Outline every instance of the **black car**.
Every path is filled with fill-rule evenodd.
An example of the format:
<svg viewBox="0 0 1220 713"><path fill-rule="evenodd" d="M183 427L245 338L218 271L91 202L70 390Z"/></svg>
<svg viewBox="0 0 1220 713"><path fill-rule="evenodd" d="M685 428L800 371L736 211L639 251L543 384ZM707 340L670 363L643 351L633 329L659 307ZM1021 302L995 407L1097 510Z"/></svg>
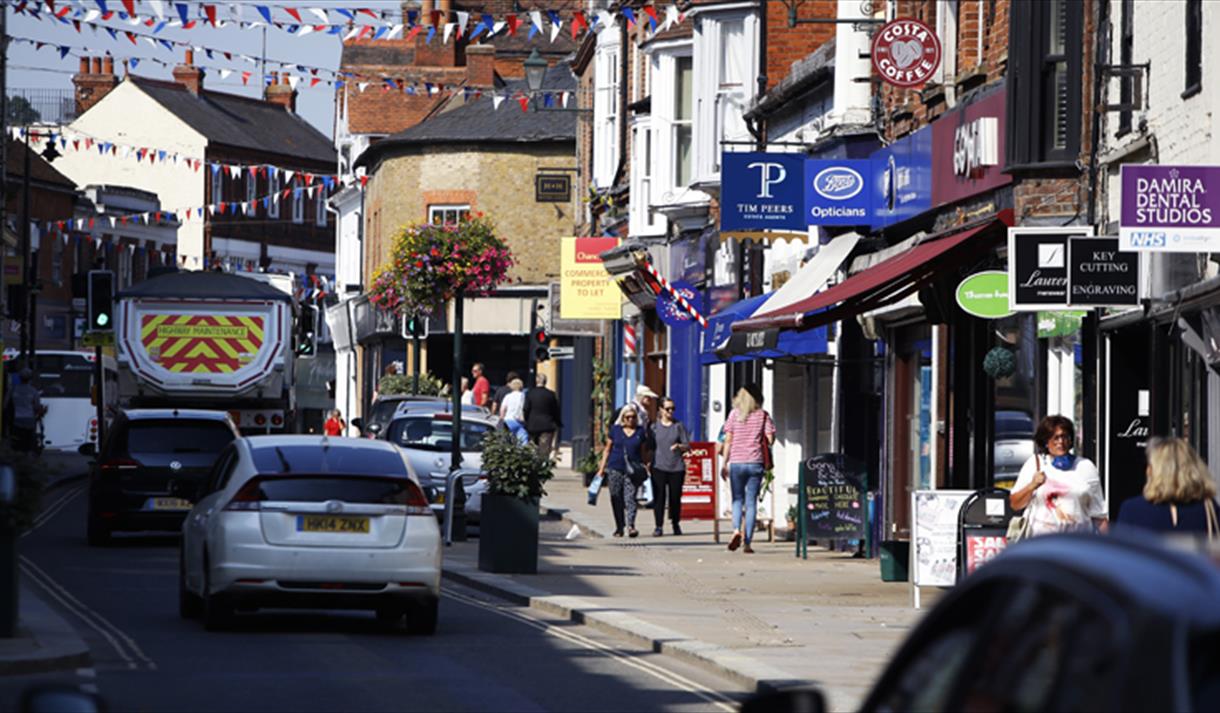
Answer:
<svg viewBox="0 0 1220 713"><path fill-rule="evenodd" d="M93 443L82 446L82 453L96 456L90 470L87 535L90 545L105 545L114 531L178 531L192 504L175 493L196 491L192 482L206 479L219 453L240 434L228 414L220 411L176 409L140 409L120 411L111 424L100 452L92 453Z"/></svg>

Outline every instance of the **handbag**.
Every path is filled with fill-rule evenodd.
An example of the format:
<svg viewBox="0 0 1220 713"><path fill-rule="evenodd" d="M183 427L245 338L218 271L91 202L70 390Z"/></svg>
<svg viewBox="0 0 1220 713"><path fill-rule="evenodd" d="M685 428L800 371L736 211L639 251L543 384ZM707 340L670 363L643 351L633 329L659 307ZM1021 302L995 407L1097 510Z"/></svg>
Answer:
<svg viewBox="0 0 1220 713"><path fill-rule="evenodd" d="M762 465L764 471L772 470L774 465L772 447L766 436L766 425L769 419L769 414L764 411L763 426L759 436L762 456Z"/></svg>
<svg viewBox="0 0 1220 713"><path fill-rule="evenodd" d="M637 502L647 507L652 506L654 499L653 487L651 478L646 478L642 484L637 488L636 495Z"/></svg>
<svg viewBox="0 0 1220 713"><path fill-rule="evenodd" d="M1006 539L1007 545L1011 545L1028 537L1032 526L1032 519L1024 513L1020 515L1016 515L1010 519L1006 535Z"/></svg>
<svg viewBox="0 0 1220 713"><path fill-rule="evenodd" d="M632 459L624 444L623 451L625 474L632 483L639 486L641 482L647 479L647 472L642 464Z"/></svg>
<svg viewBox="0 0 1220 713"><path fill-rule="evenodd" d="M588 504L594 507L597 503L598 496L604 480L604 476L600 474L594 476L588 488Z"/></svg>
<svg viewBox="0 0 1220 713"><path fill-rule="evenodd" d="M1207 523L1207 539L1212 542L1220 540L1220 517L1217 515L1215 502L1211 499L1207 499L1204 505Z"/></svg>

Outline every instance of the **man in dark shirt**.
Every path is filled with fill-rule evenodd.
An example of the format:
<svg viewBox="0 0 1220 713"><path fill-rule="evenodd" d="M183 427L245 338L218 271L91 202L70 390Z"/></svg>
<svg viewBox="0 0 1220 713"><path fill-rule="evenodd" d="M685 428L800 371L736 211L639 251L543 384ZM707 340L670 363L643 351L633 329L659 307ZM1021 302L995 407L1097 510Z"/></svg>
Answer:
<svg viewBox="0 0 1220 713"><path fill-rule="evenodd" d="M547 376L539 372L536 377L536 386L528 390L525 396L524 411L526 430L531 440L544 458L550 458L557 444L557 432L562 426L560 415L560 406L555 392L547 388Z"/></svg>

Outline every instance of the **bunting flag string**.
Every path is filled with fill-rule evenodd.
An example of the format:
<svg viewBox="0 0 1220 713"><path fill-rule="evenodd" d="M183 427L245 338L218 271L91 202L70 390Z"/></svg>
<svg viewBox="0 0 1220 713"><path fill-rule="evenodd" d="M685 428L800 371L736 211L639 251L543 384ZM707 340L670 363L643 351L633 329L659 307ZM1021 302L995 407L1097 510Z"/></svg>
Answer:
<svg viewBox="0 0 1220 713"><path fill-rule="evenodd" d="M440 26L443 30L443 41L494 37L505 29L514 36L522 21L516 12L497 17L481 12L475 26L468 33L469 11L432 11L431 17L421 18L415 9L404 12L364 8L199 2L146 2L152 12L125 0L121 9L110 7L106 0L74 0L58 3L46 0L0 0L20 15L74 25L79 32L82 23L107 30L113 37L122 32L134 45L139 33L96 23L116 21L133 28L143 26L151 29L154 38L167 28L189 30L202 27L221 28L232 25L245 29L272 27L296 36L320 33L351 39L392 39L407 31L413 36L426 27L430 44ZM580 10L566 12L566 17L556 10L530 10L529 38L545 33L554 43L567 21L573 41L588 32L599 32L612 26L620 18L633 27L640 19L632 8L626 5L615 12L602 9L591 23ZM658 3L641 7L652 33L663 31L696 11L682 12L675 3ZM664 11L665 23L658 26L659 10ZM173 6L174 15L166 12L166 5ZM256 14L250 17L246 11L252 6Z"/></svg>

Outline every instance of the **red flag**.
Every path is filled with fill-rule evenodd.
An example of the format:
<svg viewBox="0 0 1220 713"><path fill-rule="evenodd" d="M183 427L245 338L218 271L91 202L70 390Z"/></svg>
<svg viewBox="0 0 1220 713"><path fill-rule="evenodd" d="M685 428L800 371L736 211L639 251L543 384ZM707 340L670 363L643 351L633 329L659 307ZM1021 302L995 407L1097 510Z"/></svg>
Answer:
<svg viewBox="0 0 1220 713"><path fill-rule="evenodd" d="M79 21L77 20L72 20L75 29L78 33L78 35L81 31L81 26ZM69 8L64 8L67 9Z"/></svg>
<svg viewBox="0 0 1220 713"><path fill-rule="evenodd" d="M520 21L516 14L508 14L505 19L509 32L509 36L514 36L517 30L520 25Z"/></svg>
<svg viewBox="0 0 1220 713"><path fill-rule="evenodd" d="M203 7L205 14L210 22L214 27L217 26L217 17L215 5L204 5Z"/></svg>
<svg viewBox="0 0 1220 713"><path fill-rule="evenodd" d="M405 40L409 41L415 38L422 30L423 26L419 24L412 27L406 36Z"/></svg>
<svg viewBox="0 0 1220 713"><path fill-rule="evenodd" d="M441 19L442 13L438 10L433 10L431 13L431 25L434 27L439 27L441 23Z"/></svg>
<svg viewBox="0 0 1220 713"><path fill-rule="evenodd" d="M571 24L571 35L574 40L577 37L581 28L588 29L588 24L586 19L584 13L580 11L574 12Z"/></svg>
<svg viewBox="0 0 1220 713"><path fill-rule="evenodd" d="M137 44L137 39L136 35L129 31L125 31L125 34L129 40L133 45Z"/></svg>
<svg viewBox="0 0 1220 713"><path fill-rule="evenodd" d="M148 27L153 27L156 23L155 19L149 18L150 19L146 20L144 24Z"/></svg>
<svg viewBox="0 0 1220 713"><path fill-rule="evenodd" d="M375 19L380 19L380 16L371 10L367 8L361 8L356 10L357 14L363 13Z"/></svg>
<svg viewBox="0 0 1220 713"><path fill-rule="evenodd" d="M250 71L244 71L240 74L242 74L242 79L243 85L249 84L247 83L251 75Z"/></svg>
<svg viewBox="0 0 1220 713"><path fill-rule="evenodd" d="M134 5L134 0L122 0L122 3L126 11L129 16L135 16Z"/></svg>
<svg viewBox="0 0 1220 713"><path fill-rule="evenodd" d="M360 184L362 188L366 186L370 177L366 175L359 176Z"/></svg>
<svg viewBox="0 0 1220 713"><path fill-rule="evenodd" d="M302 23L302 19L299 13L299 11L294 8L289 7L285 7L284 10L294 18L298 23Z"/></svg>
<svg viewBox="0 0 1220 713"><path fill-rule="evenodd" d="M357 40L362 39L368 35L373 31L373 25L364 25L356 38Z"/></svg>
<svg viewBox="0 0 1220 713"><path fill-rule="evenodd" d="M73 146L74 150L79 150L79 140L73 140Z"/></svg>
<svg viewBox="0 0 1220 713"><path fill-rule="evenodd" d="M651 19L654 27L658 21L658 17L655 6L651 5L645 5L642 9Z"/></svg>
<svg viewBox="0 0 1220 713"><path fill-rule="evenodd" d="M523 112L528 112L529 98L530 97L523 95L516 98L520 105Z"/></svg>
<svg viewBox="0 0 1220 713"><path fill-rule="evenodd" d="M101 19L108 21L115 15L114 11L107 11L101 15Z"/></svg>
<svg viewBox="0 0 1220 713"><path fill-rule="evenodd" d="M320 78L312 78L310 83L310 87L316 86L321 80Z"/></svg>
<svg viewBox="0 0 1220 713"><path fill-rule="evenodd" d="M183 25L183 29L191 29L195 27L197 23L197 21L193 19Z"/></svg>
<svg viewBox="0 0 1220 713"><path fill-rule="evenodd" d="M95 223L95 219L91 216L88 221L88 227L93 230Z"/></svg>

